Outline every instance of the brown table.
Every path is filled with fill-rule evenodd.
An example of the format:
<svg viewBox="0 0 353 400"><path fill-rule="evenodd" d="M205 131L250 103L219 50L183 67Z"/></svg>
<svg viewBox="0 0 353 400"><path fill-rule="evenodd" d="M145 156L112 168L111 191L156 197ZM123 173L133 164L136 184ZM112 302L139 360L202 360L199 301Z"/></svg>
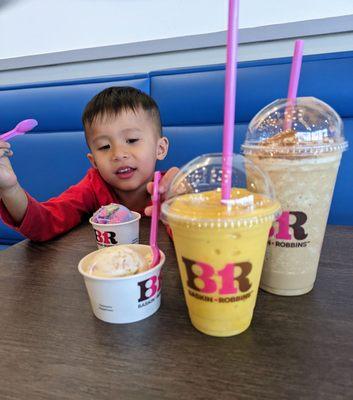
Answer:
<svg viewBox="0 0 353 400"><path fill-rule="evenodd" d="M203 335L193 328L189 320L177 268L173 246L162 227L160 231L160 246L168 257L164 272L161 309L153 316L135 324L115 325L104 323L93 316L82 277L77 272L78 261L89 252L95 250L94 236L89 226L85 224L56 240L42 244L25 241L0 253L0 377L0 399L85 399L278 399L353 399L353 229L349 227L328 226L316 286L312 292L304 296L293 298L278 297L260 291L251 327L241 335L228 338L216 338ZM149 222L142 219L141 242L147 244Z"/></svg>

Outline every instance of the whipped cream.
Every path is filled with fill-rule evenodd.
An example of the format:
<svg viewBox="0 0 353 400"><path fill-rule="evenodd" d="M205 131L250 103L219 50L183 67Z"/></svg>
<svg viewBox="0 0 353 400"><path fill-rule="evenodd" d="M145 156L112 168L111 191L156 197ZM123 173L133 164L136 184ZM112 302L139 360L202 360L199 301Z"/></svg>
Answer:
<svg viewBox="0 0 353 400"><path fill-rule="evenodd" d="M335 143L333 139L328 137L326 130L322 130L310 132L298 132L291 130L287 130L279 133L275 135L270 138L266 139L259 143L260 145L265 146L278 146L282 147L289 146L305 145L305 146L325 144L330 144Z"/></svg>

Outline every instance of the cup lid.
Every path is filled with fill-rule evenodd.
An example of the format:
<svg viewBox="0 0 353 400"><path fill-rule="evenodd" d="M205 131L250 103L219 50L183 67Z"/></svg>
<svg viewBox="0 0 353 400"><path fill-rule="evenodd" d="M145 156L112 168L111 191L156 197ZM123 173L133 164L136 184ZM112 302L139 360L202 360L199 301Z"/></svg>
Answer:
<svg viewBox="0 0 353 400"><path fill-rule="evenodd" d="M333 108L319 99L312 97L300 97L293 100L285 99L280 99L273 102L258 112L250 122L242 149L245 154L253 154L264 153L271 156L282 155L293 155L297 156L316 155L323 153L347 150L348 144L344 137L342 120Z"/></svg>
<svg viewBox="0 0 353 400"><path fill-rule="evenodd" d="M221 195L222 173L222 153L213 153L199 156L182 167L174 178L166 195L166 199L161 208L161 218L166 223L173 222L196 226L200 228L210 226L224 227L257 224L274 218L279 211L280 205L276 200L273 186L268 175L257 167L253 162L240 155L233 155L232 164L232 189L230 199L223 201Z"/></svg>

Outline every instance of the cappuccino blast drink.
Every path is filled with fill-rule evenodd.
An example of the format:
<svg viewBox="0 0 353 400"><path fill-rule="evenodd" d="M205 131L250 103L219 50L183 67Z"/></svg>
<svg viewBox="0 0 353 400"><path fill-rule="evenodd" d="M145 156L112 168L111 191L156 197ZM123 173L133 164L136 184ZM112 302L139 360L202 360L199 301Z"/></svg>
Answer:
<svg viewBox="0 0 353 400"><path fill-rule="evenodd" d="M260 287L265 290L275 294L288 296L305 294L312 289L316 278L318 264L333 192L342 153L348 146L344 138L341 119L331 107L316 98L298 98L292 103L284 99L273 102L258 113L250 123L243 149L246 157L251 160L270 176L283 212L271 228Z"/></svg>

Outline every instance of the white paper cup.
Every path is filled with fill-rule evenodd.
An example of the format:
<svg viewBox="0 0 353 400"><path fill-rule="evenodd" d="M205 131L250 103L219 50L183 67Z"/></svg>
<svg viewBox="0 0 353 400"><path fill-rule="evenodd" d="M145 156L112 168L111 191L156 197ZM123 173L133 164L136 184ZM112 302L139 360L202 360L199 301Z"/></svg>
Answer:
<svg viewBox="0 0 353 400"><path fill-rule="evenodd" d="M102 249L91 253L86 256L79 262L78 269L83 276L91 304L94 315L98 318L106 322L113 323L130 323L142 320L152 315L159 309L161 301L161 270L165 260L165 254L160 250L161 259L159 264L153 268L138 274L123 277L109 278L98 277L87 274L86 268L90 266L93 258L97 253L106 251ZM149 245L132 244L129 246L134 247L138 246L139 252L143 254L152 251Z"/></svg>
<svg viewBox="0 0 353 400"><path fill-rule="evenodd" d="M134 219L130 221L121 223L105 224L96 223L92 220L92 216L89 221L91 224L95 233L97 245L99 249L106 247L114 246L120 244L124 244L139 243L139 222L141 215L137 212L132 211Z"/></svg>

